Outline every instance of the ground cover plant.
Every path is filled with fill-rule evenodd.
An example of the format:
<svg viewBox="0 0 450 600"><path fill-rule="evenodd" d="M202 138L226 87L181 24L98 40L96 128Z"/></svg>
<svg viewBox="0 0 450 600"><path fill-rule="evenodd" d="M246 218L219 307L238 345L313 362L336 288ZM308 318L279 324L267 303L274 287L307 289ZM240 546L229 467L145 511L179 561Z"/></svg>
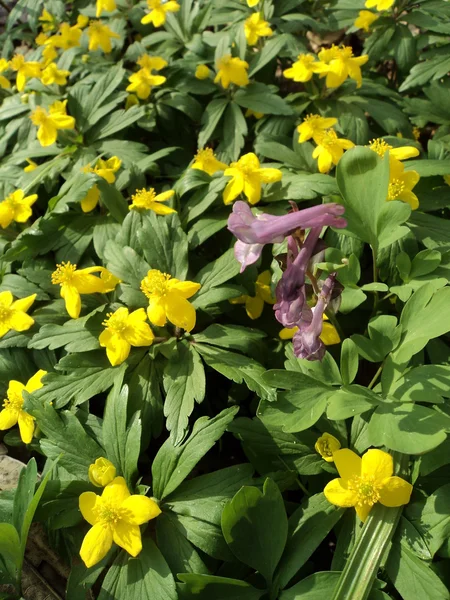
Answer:
<svg viewBox="0 0 450 600"><path fill-rule="evenodd" d="M444 0L74 0L0 1L3 18L0 66L0 431L9 453L25 462L16 489L0 492L0 598L23 598L22 571L31 522L42 523L52 550L71 569L63 596L69 600L301 600L442 600L450 598L450 408L450 228L447 221L450 204L450 4Z"/></svg>

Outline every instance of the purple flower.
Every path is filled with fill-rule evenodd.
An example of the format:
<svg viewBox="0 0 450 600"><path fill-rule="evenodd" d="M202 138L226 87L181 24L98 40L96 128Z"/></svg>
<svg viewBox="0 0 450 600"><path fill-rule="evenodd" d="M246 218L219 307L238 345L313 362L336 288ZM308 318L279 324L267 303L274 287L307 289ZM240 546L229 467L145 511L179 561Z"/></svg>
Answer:
<svg viewBox="0 0 450 600"><path fill-rule="evenodd" d="M315 360L322 360L326 351L325 345L320 338L323 326L323 318L324 312L331 299L332 294L335 283L336 274L332 273L326 280L318 297L318 302L312 311L312 319L307 318L297 323L299 328L293 338L293 346L295 356L312 361Z"/></svg>
<svg viewBox="0 0 450 600"><path fill-rule="evenodd" d="M239 240L235 253L236 258L242 264L241 272L249 265L257 261L261 254L263 245L267 243L280 243L289 233L299 229L305 229L328 226L339 228L345 228L347 224L346 220L341 216L345 210L343 206L335 203L325 204L297 211L281 216L276 216L263 213L255 216L246 202L238 201L234 205L228 220L228 228Z"/></svg>
<svg viewBox="0 0 450 600"><path fill-rule="evenodd" d="M290 254L288 251L288 265L279 282L276 289L276 295L277 301L274 307L276 319L285 327L290 328L295 326L303 317L308 318L303 313L309 314L311 310L308 306L306 302L305 277L309 262L319 239L322 227L316 227L311 230L299 252L292 262L290 262Z"/></svg>

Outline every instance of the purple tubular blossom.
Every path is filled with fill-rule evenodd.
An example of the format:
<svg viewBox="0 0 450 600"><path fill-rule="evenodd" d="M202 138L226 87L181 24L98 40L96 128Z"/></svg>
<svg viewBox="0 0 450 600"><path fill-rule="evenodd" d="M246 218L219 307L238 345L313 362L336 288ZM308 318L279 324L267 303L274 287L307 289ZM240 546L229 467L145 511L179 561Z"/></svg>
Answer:
<svg viewBox="0 0 450 600"><path fill-rule="evenodd" d="M228 220L228 229L241 241L247 244L261 244L282 242L289 233L298 229L305 229L328 226L339 228L345 228L347 224L346 220L342 218L345 208L341 205L333 203L321 205L297 211L281 216L262 214L255 216L246 202L238 201L234 205Z"/></svg>
<svg viewBox="0 0 450 600"><path fill-rule="evenodd" d="M299 328L293 339L293 343L294 353L296 357L312 361L317 360L322 360L325 354L326 350L325 346L320 337L323 327L323 315L326 308L331 299L331 297L335 283L336 274L334 273L328 277L324 283L316 305L313 312L311 321L307 320L298 323Z"/></svg>
<svg viewBox="0 0 450 600"><path fill-rule="evenodd" d="M307 268L322 229L322 227L317 227L312 229L307 237L303 246L294 260L288 265L279 282L276 289L276 297L277 301L274 306L275 316L278 321L285 327L290 328L294 327L302 318L305 311L309 314L310 310L306 303L305 286L305 277Z"/></svg>
<svg viewBox="0 0 450 600"><path fill-rule="evenodd" d="M347 224L346 220L341 216L345 210L343 206L335 203L326 204L292 212L282 216L277 216L265 214L254 215L246 202L238 201L234 205L228 220L228 228L238 240L235 247L235 257L241 264L241 273L248 266L255 263L260 257L264 244L269 243L280 243L289 233L299 229L320 228L327 226L338 228L345 228Z"/></svg>

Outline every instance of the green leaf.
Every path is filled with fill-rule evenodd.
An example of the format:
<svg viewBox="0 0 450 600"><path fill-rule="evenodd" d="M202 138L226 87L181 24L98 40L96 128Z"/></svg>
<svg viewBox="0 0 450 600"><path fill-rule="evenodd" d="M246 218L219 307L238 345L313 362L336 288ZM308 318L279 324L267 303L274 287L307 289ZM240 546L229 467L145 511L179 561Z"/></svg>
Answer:
<svg viewBox="0 0 450 600"><path fill-rule="evenodd" d="M245 353L251 353L252 349L260 344L261 340L267 337L265 333L257 329L249 328L236 325L223 325L216 323L209 326L200 333L193 336L197 343L206 343L215 346L239 351Z"/></svg>
<svg viewBox="0 0 450 600"><path fill-rule="evenodd" d="M415 170L421 177L429 177L449 175L450 173L450 159L436 160L427 160L422 159L420 160L412 160L405 163L405 171Z"/></svg>
<svg viewBox="0 0 450 600"><path fill-rule="evenodd" d="M398 201L385 202L378 214L377 228L378 240L378 250L391 245L398 240L405 236L409 233L409 228L400 226L407 221L411 214L411 207L406 203Z"/></svg>
<svg viewBox="0 0 450 600"><path fill-rule="evenodd" d="M232 552L240 561L258 571L266 579L267 585L271 586L274 572L283 552L287 538L288 524L282 496L277 485L270 479L266 479L262 492L254 487L243 487L225 507L222 514L222 528L225 539Z"/></svg>
<svg viewBox="0 0 450 600"><path fill-rule="evenodd" d="M391 549L388 560L385 566L387 572L390 579L403 600L448 600L449 594L445 585L428 565L402 544L394 542Z"/></svg>
<svg viewBox="0 0 450 600"><path fill-rule="evenodd" d="M357 374L359 362L357 346L349 337L342 342L341 351L340 371L341 373L343 383L347 385L353 382Z"/></svg>
<svg viewBox="0 0 450 600"><path fill-rule="evenodd" d="M388 156L382 159L373 151L368 148L357 147L346 152L338 164L336 177L339 189L344 199L345 215L348 225L345 231L356 236L372 245L376 249L378 245L378 218L381 210L386 204L389 176L389 165ZM361 198L371 197L371 203L361 203Z"/></svg>
<svg viewBox="0 0 450 600"><path fill-rule="evenodd" d="M201 359L193 347L182 342L177 345L178 356L169 360L165 368L163 381L166 394L164 405L164 414L166 418L166 426L169 431L172 442L176 446L182 442L187 430L190 416L194 408L195 402L201 403L205 395L205 373Z"/></svg>
<svg viewBox="0 0 450 600"><path fill-rule="evenodd" d="M275 575L275 582L282 589L286 588L290 581L306 562L336 524L344 513L343 509L330 504L324 495L320 493L310 497L289 517L289 531L286 546L279 566Z"/></svg>
<svg viewBox="0 0 450 600"><path fill-rule="evenodd" d="M249 70L249 76L252 77L272 60L279 56L287 41L287 35L282 34L274 37L266 41L262 50L255 54L253 59L250 61Z"/></svg>
<svg viewBox="0 0 450 600"><path fill-rule="evenodd" d="M37 467L35 459L31 458L26 466L21 470L17 486L14 497L13 514L13 523L17 531L21 531L22 529L26 513L34 495L37 478Z"/></svg>
<svg viewBox="0 0 450 600"><path fill-rule="evenodd" d="M368 428L369 443L374 446L383 446L407 454L421 454L427 452L440 445L446 438L445 430L450 428L450 418L432 409L417 404L407 403L393 406L388 404L380 405L372 415Z"/></svg>
<svg viewBox="0 0 450 600"><path fill-rule="evenodd" d="M131 414L140 411L142 421L145 425L143 432L145 446L150 440L150 436L158 437L161 431L163 424L163 405L162 396L159 383L159 376L154 361L147 353L133 372L132 376L128 383L130 393L129 402L129 407Z"/></svg>
<svg viewBox="0 0 450 600"><path fill-rule="evenodd" d="M121 223L128 214L128 205L121 193L116 187L100 177L97 182L97 187L99 188L102 202L108 210L110 214L117 222Z"/></svg>
<svg viewBox="0 0 450 600"><path fill-rule="evenodd" d="M413 511L414 525L425 539L432 556L436 553L445 541L449 538L450 532L450 484L447 483L434 491L426 500L419 503L420 510L416 510L415 504L411 508Z"/></svg>
<svg viewBox="0 0 450 600"><path fill-rule="evenodd" d="M137 106L133 106L127 110L121 109L110 113L103 117L96 125L89 129L89 132L86 137L87 141L90 143L107 138L131 125L144 116L145 112L145 107Z"/></svg>
<svg viewBox="0 0 450 600"><path fill-rule="evenodd" d="M152 269L157 269L182 280L186 278L188 267L188 242L187 237L182 228L177 214L172 214L164 217L157 215L152 211L147 211L142 227L137 233L137 236L143 251L146 260Z"/></svg>
<svg viewBox="0 0 450 600"><path fill-rule="evenodd" d="M376 407L382 400L382 398L370 390L362 386L356 385L344 386L330 397L327 409L327 417L332 420L343 420L365 412Z"/></svg>
<svg viewBox="0 0 450 600"><path fill-rule="evenodd" d="M179 486L199 461L222 435L238 410L236 406L224 410L213 418L202 417L196 421L191 434L185 442L178 446L174 446L170 439L167 439L158 452L152 464L153 490L155 496L160 499L165 498Z"/></svg>
<svg viewBox="0 0 450 600"><path fill-rule="evenodd" d="M202 117L202 128L198 137L198 144L199 148L203 148L206 143L212 136L216 127L218 124L228 104L228 99L219 98L211 101L207 106Z"/></svg>
<svg viewBox="0 0 450 600"><path fill-rule="evenodd" d="M333 590L339 580L340 572L321 572L319 571L307 577L293 586L292 588L285 590L279 595L279 600L322 600L330 595L331 590Z"/></svg>
<svg viewBox="0 0 450 600"><path fill-rule="evenodd" d="M129 247L120 245L112 240L108 240L104 249L104 258L107 264L107 268L117 277L133 286L135 288L140 290L141 281L147 274L150 267L148 263L133 249Z"/></svg>
<svg viewBox="0 0 450 600"><path fill-rule="evenodd" d="M178 596L176 590L175 580L163 556L151 538L145 537L143 540L143 548L136 559L128 561L126 567L126 578L127 584L126 593L128 598L159 600L177 600Z"/></svg>
<svg viewBox="0 0 450 600"><path fill-rule="evenodd" d="M284 99L272 92L271 88L262 83L250 83L247 87L238 89L234 96L234 101L241 106L248 109L268 115L292 115L293 111Z"/></svg>
<svg viewBox="0 0 450 600"><path fill-rule="evenodd" d="M11 561L17 570L20 566L22 558L21 551L21 545L19 535L15 527L9 523L0 523L0 556ZM15 573L10 573L11 577L15 578Z"/></svg>
<svg viewBox="0 0 450 600"><path fill-rule="evenodd" d="M264 367L252 359L242 355L225 350L201 344L196 344L195 348L202 357L207 365L211 367L226 377L239 384L245 382L248 388L253 391L261 398L272 402L276 397L273 388L265 384L263 380L263 375L265 371Z"/></svg>
<svg viewBox="0 0 450 600"><path fill-rule="evenodd" d="M193 301L193 305L196 307L201 301L201 297L212 289L228 281L239 273L240 265L234 256L234 250L231 248L216 260L209 263L196 275L195 280L202 286L196 295Z"/></svg>
<svg viewBox="0 0 450 600"><path fill-rule="evenodd" d="M209 600L213 599L216 600L258 600L265 594L265 590L258 590L246 582L241 580L227 578L195 573L181 573L177 576L184 584L184 588L182 594L182 599Z"/></svg>
<svg viewBox="0 0 450 600"><path fill-rule="evenodd" d="M40 350L47 348L51 350L64 347L67 352L82 352L94 350L100 348L98 338L103 329L101 322L104 318L104 314L96 314L91 313L85 317L68 320L64 325L50 324L43 325L28 344L28 348Z"/></svg>

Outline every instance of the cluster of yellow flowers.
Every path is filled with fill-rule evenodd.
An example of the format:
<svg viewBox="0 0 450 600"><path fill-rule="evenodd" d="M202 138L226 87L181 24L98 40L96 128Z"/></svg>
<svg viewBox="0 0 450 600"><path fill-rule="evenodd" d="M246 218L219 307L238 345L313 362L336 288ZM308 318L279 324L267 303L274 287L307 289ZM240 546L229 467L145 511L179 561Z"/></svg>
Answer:
<svg viewBox="0 0 450 600"><path fill-rule="evenodd" d="M309 114L297 128L299 134L299 143L304 143L312 138L317 145L313 152L313 158L318 159L318 168L321 173L328 173L333 165L337 165L344 153L344 151L354 147L355 145L352 141L338 137L333 127L337 122L337 118L326 118L316 114Z"/></svg>
<svg viewBox="0 0 450 600"><path fill-rule="evenodd" d="M297 61L289 68L283 72L284 76L295 81L304 83L310 81L314 74L318 74L320 78L326 78L325 83L327 88L338 88L349 77L356 81L358 89L362 84L362 77L361 68L369 59L368 55L364 55L359 57L354 57L352 48L348 46L337 47L333 44L331 48L321 50L318 55L318 61L313 54L300 54Z"/></svg>
<svg viewBox="0 0 450 600"><path fill-rule="evenodd" d="M354 23L354 26L369 33L371 25L379 18L379 15L369 10L361 10L357 18ZM374 8L378 11L385 11L390 9L394 4L396 0L366 0L365 5L366 8Z"/></svg>
<svg viewBox="0 0 450 600"><path fill-rule="evenodd" d="M325 433L316 441L315 448L325 461L334 462L340 477L329 482L324 489L324 495L330 503L344 508L354 507L360 519L364 522L373 506L378 502L387 507L398 507L409 503L413 487L410 483L394 474L394 463L391 455L379 449L370 449L361 457L348 448L341 449L341 442L330 433Z"/></svg>

